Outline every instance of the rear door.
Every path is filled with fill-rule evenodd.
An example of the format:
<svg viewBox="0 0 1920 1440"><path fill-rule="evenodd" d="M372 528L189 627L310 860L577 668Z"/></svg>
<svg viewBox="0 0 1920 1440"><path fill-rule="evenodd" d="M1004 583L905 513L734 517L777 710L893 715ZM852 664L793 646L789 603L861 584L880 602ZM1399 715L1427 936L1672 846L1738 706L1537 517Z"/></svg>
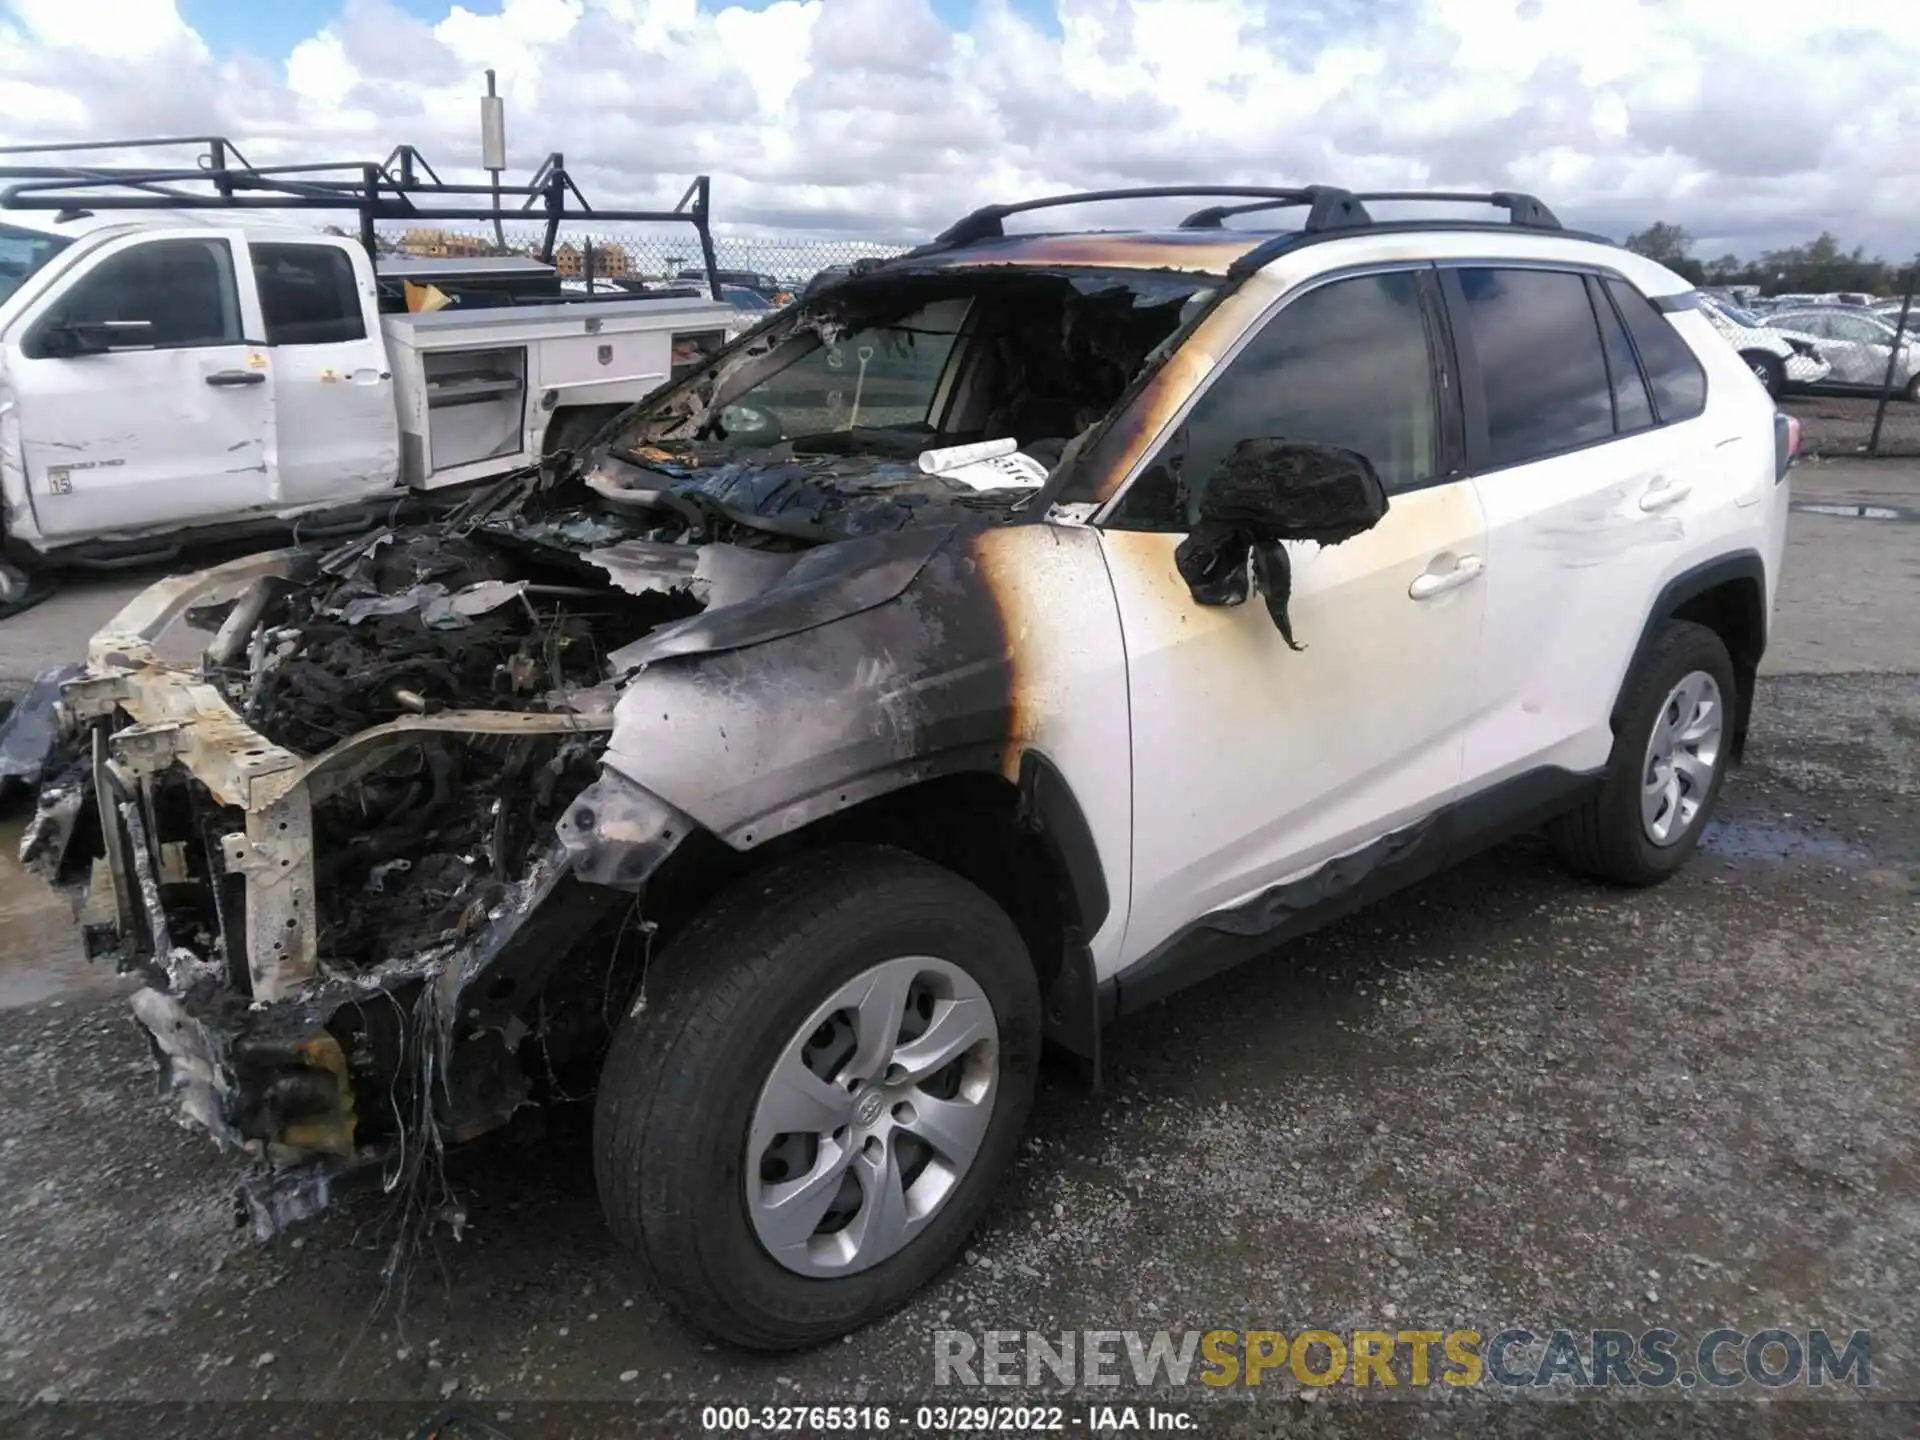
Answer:
<svg viewBox="0 0 1920 1440"><path fill-rule="evenodd" d="M1723 433L1705 415L1706 373L1652 302L1624 281L1569 269L1491 262L1443 267L1441 274L1463 369L1469 459L1487 524L1487 612L1473 719L1465 745L1463 788L1469 792L1524 775L1543 784L1603 767L1611 751L1610 710L1650 609L1663 586L1732 517L1748 483L1722 445L1740 442L1738 426Z"/></svg>
<svg viewBox="0 0 1920 1440"><path fill-rule="evenodd" d="M398 422L391 374L379 325L375 278L365 253L355 242L316 237L249 244L250 258L276 385L277 439L281 501L289 505L351 499L392 488L398 482Z"/></svg>
<svg viewBox="0 0 1920 1440"><path fill-rule="evenodd" d="M264 350L247 343L250 290L237 282L235 246L228 238L185 230L145 232L106 243L9 327L4 340L16 404L26 483L38 530L51 541L76 540L213 520L267 504L273 496L272 447L273 386ZM75 336L84 337L88 353L76 353Z"/></svg>

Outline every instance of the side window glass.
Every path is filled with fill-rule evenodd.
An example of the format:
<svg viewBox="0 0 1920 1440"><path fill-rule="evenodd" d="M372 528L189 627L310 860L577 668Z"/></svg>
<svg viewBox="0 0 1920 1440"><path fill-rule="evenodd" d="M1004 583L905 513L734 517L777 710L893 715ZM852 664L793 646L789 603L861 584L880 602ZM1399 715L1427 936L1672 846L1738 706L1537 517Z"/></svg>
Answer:
<svg viewBox="0 0 1920 1440"><path fill-rule="evenodd" d="M1527 269L1465 268L1455 271L1465 303L1465 323L1478 355L1487 415L1488 467L1503 467L1541 458L1610 437L1614 432L1614 399L1599 331L1582 276L1567 272Z"/></svg>
<svg viewBox="0 0 1920 1440"><path fill-rule="evenodd" d="M366 329L351 258L339 247L296 243L269 243L250 246L268 345L332 344L365 339Z"/></svg>
<svg viewBox="0 0 1920 1440"><path fill-rule="evenodd" d="M34 330L37 337L58 326L133 322L121 344L126 348L172 348L237 344L242 338L230 248L223 239L175 239L145 242L109 257L77 281Z"/></svg>
<svg viewBox="0 0 1920 1440"><path fill-rule="evenodd" d="M1131 488L1117 515L1119 522L1191 527L1208 478L1241 440L1257 438L1309 441L1346 447L1367 455L1390 490L1422 483L1438 472L1439 424L1426 326L1414 272L1395 272L1338 280L1309 291L1277 311L1204 392L1156 461Z"/></svg>
<svg viewBox="0 0 1920 1440"><path fill-rule="evenodd" d="M1605 284L1628 329L1651 386L1659 422L1673 423L1697 417L1705 409L1706 375L1698 359L1665 316L1644 295L1624 281L1609 279Z"/></svg>
<svg viewBox="0 0 1920 1440"><path fill-rule="evenodd" d="M1647 385L1624 327L1610 300L1598 282L1589 280L1589 296L1599 323L1613 397L1616 432L1624 434L1654 425L1654 416Z"/></svg>

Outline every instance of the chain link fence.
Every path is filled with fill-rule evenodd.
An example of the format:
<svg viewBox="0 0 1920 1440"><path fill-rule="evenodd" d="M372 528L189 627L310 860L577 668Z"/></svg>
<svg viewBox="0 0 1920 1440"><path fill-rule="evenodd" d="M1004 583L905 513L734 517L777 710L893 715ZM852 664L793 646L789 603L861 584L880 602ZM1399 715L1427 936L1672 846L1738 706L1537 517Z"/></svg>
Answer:
<svg viewBox="0 0 1920 1440"><path fill-rule="evenodd" d="M554 253L555 264L564 279L652 286L705 279L698 233L689 226L611 226L605 234L564 229ZM714 234L716 269L753 277L749 284L796 295L818 273L868 257L888 258L908 247L845 239L738 237ZM538 255L544 236L542 227L508 222L497 237L490 226L383 226L378 236L383 247L393 253L426 258Z"/></svg>
<svg viewBox="0 0 1920 1440"><path fill-rule="evenodd" d="M1795 335L1816 348L1831 368L1818 384L1790 387L1780 406L1803 423L1803 453L1831 458L1864 456L1920 458L1920 265L1919 261L1898 274L1893 295L1868 304L1810 303L1794 300L1774 306L1759 317L1768 326Z"/></svg>

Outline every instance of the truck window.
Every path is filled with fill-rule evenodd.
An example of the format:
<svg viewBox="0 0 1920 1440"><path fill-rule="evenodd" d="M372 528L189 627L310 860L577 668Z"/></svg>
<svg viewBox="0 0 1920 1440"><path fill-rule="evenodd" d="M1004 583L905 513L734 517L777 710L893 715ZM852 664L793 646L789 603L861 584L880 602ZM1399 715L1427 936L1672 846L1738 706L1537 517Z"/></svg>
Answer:
<svg viewBox="0 0 1920 1440"><path fill-rule="evenodd" d="M256 243L250 247L269 346L333 344L362 340L367 336L363 310L350 256L338 246L294 243Z"/></svg>
<svg viewBox="0 0 1920 1440"><path fill-rule="evenodd" d="M129 338L126 348L174 348L239 344L242 335L230 247L224 240L191 238L148 241L113 254L79 279L52 307L27 340L26 353L37 359L41 353L36 342L50 330L59 326L113 322L145 322L148 328Z"/></svg>
<svg viewBox="0 0 1920 1440"><path fill-rule="evenodd" d="M42 234L12 226L0 225L0 301L4 301L14 294L24 282L71 242L64 237Z"/></svg>

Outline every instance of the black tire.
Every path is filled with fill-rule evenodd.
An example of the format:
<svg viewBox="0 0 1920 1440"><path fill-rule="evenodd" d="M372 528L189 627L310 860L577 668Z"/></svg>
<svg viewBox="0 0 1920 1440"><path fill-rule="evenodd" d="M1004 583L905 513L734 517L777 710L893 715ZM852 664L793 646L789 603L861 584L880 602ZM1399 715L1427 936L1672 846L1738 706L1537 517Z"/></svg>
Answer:
<svg viewBox="0 0 1920 1440"><path fill-rule="evenodd" d="M1920 404L1920 373L1916 373L1910 380L1904 393L1907 401L1911 403Z"/></svg>
<svg viewBox="0 0 1920 1440"><path fill-rule="evenodd" d="M686 1323L722 1341L757 1350L798 1350L830 1341L901 1306L948 1263L978 1225L1013 1159L1032 1101L1041 1046L1039 988L1025 945L1007 914L979 889L940 867L901 851L874 846L840 846L775 864L720 896L659 958L636 1005L616 1036L600 1082L594 1129L595 1175L608 1224L638 1258L656 1294ZM961 967L978 983L992 1005L998 1030L999 1087L989 1125L971 1166L923 1232L873 1268L833 1279L802 1276L778 1264L759 1243L748 1211L743 1172L748 1127L764 1080L797 1026L841 984L886 959L930 955Z"/></svg>
<svg viewBox="0 0 1920 1440"><path fill-rule="evenodd" d="M1665 625L1630 681L1606 774L1601 786L1575 809L1548 825L1548 835L1565 862L1582 873L1621 884L1643 886L1659 882L1678 870L1693 852L1717 802L1730 761L1738 686L1726 645L1714 631L1693 622L1676 621ZM1721 740L1708 790L1693 821L1678 839L1662 847L1648 837L1640 812L1642 770L1654 726L1671 692L1683 677L1698 670L1711 676L1719 688L1723 707Z"/></svg>
<svg viewBox="0 0 1920 1440"><path fill-rule="evenodd" d="M1777 399L1783 394L1786 378L1784 366L1776 356L1757 351L1741 352L1741 358L1764 385L1769 396Z"/></svg>
<svg viewBox="0 0 1920 1440"><path fill-rule="evenodd" d="M549 424L543 443L543 453L549 455L565 451L582 451L589 447L622 411L623 407L616 405L574 407L560 410Z"/></svg>

